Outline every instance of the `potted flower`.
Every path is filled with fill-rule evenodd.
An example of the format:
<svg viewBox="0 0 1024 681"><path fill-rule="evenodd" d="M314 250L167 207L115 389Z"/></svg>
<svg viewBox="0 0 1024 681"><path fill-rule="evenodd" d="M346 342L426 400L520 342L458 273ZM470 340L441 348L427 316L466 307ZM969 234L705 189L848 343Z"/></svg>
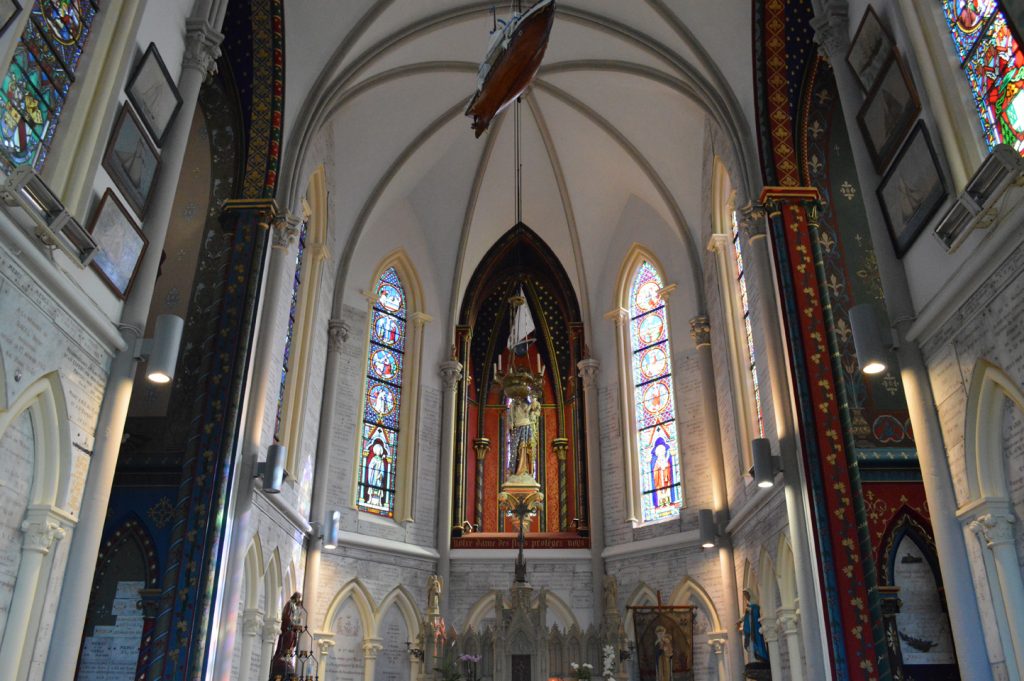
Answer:
<svg viewBox="0 0 1024 681"><path fill-rule="evenodd" d="M464 654L457 659L463 663L464 675L465 681L480 681L480 678L477 674L477 663L481 660L481 656L477 655Z"/></svg>
<svg viewBox="0 0 1024 681"><path fill-rule="evenodd" d="M588 663L579 664L574 662L570 665L573 671L574 677L577 681L588 681L591 679L592 669L592 665Z"/></svg>

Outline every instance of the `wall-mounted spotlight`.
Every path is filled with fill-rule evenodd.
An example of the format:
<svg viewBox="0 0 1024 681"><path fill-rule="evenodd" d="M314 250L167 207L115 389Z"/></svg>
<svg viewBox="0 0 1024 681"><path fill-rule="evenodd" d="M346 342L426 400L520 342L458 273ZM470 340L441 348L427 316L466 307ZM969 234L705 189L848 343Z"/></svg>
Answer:
<svg viewBox="0 0 1024 681"><path fill-rule="evenodd" d="M274 443L268 447L266 460L257 464L254 477L261 477L263 482L262 489L266 494L276 494L280 492L284 481L287 476L285 465L287 453L286 447L278 443Z"/></svg>
<svg viewBox="0 0 1024 681"><path fill-rule="evenodd" d="M782 470L781 463L781 457L773 456L770 444L767 438L754 438L752 442L753 475L755 483L761 488L769 488L774 486L774 476Z"/></svg>
<svg viewBox="0 0 1024 681"><path fill-rule="evenodd" d="M700 509L698 512L699 535L702 548L712 548L716 546L718 541L718 530L713 510L709 509Z"/></svg>
<svg viewBox="0 0 1024 681"><path fill-rule="evenodd" d="M323 548L328 549L335 549L338 544L338 538L340 526L340 519L341 515L340 511L335 510L330 514L323 536L322 534L323 544Z"/></svg>
<svg viewBox="0 0 1024 681"><path fill-rule="evenodd" d="M888 353L886 339L882 335L877 314L873 305L869 303L854 305L849 311L849 317L857 358L863 373L871 375L882 373L886 370Z"/></svg>
<svg viewBox="0 0 1024 681"><path fill-rule="evenodd" d="M147 363L146 377L150 382L162 384L170 382L174 376L184 324L184 320L180 317L173 315L159 315L156 321L153 339L138 339L136 347L135 357L140 360L145 359Z"/></svg>

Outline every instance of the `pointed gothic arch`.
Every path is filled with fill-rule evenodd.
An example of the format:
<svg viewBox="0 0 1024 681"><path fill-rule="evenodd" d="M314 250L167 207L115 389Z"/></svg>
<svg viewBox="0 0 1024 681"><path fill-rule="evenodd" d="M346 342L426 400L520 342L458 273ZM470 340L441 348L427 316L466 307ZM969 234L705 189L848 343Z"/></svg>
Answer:
<svg viewBox="0 0 1024 681"><path fill-rule="evenodd" d="M688 605L692 601L696 601L707 616L715 633L723 631L722 623L714 603L702 585L691 577L687 576L674 588L669 601L671 605Z"/></svg>
<svg viewBox="0 0 1024 681"><path fill-rule="evenodd" d="M246 552L243 567L243 610L261 609L260 602L260 593L264 575L264 563L261 543L258 532L253 537Z"/></svg>
<svg viewBox="0 0 1024 681"><path fill-rule="evenodd" d="M973 369L966 410L964 447L965 451L967 494L966 504L982 499L1009 499L1009 494L1004 465L1004 453L1002 445L1002 427L1004 415L1004 400L1010 400L1020 412L1024 412L1024 390L1000 368L987 360L979 359Z"/></svg>
<svg viewBox="0 0 1024 681"><path fill-rule="evenodd" d="M645 582L640 582L633 590L626 601L626 610L623 622L627 639L635 643L634 637L633 614L631 606L657 605L658 599L657 592Z"/></svg>
<svg viewBox="0 0 1024 681"><path fill-rule="evenodd" d="M666 281L665 269L654 253L641 244L635 243L628 250L619 271L612 310L605 316L615 323L624 481L626 497L626 520L635 526L676 518L683 505L681 451L678 427L672 351L671 326L668 298L677 286ZM655 409L644 408L642 417L637 403L656 405Z"/></svg>
<svg viewBox="0 0 1024 681"><path fill-rule="evenodd" d="M391 606L398 608L410 637L415 637L419 630L420 616L410 592L405 586L399 585L387 594L375 609L375 628L372 633L373 638L380 638L382 634L379 630L380 624Z"/></svg>
<svg viewBox="0 0 1024 681"><path fill-rule="evenodd" d="M332 599L326 611L321 629L324 633L333 633L334 622L345 601L351 598L360 617L361 629L365 638L370 637L372 632L376 631L376 618L372 595L360 579L356 577L343 585Z"/></svg>
<svg viewBox="0 0 1024 681"><path fill-rule="evenodd" d="M402 523L412 521L415 480L416 439L418 432L418 401L422 359L423 327L432 319L424 310L423 288L413 262L404 249L399 248L387 255L377 266L364 294L368 304L368 319L362 366L365 370L360 401L361 410L356 441L356 453L351 495L353 508L391 518ZM378 457L387 463L381 465L381 481L372 485L369 480L372 457ZM371 400L373 390L379 390L388 397L378 409ZM384 302L384 291L397 292L398 298L391 302ZM379 354L383 361L374 361Z"/></svg>
<svg viewBox="0 0 1024 681"><path fill-rule="evenodd" d="M279 619L286 596L284 588L279 550L276 546L269 559L263 572L264 577L265 617L269 620Z"/></svg>
<svg viewBox="0 0 1024 681"><path fill-rule="evenodd" d="M780 597L779 607L786 609L796 608L798 604L798 597L795 568L794 555L789 540L784 534L780 534L776 552L776 575Z"/></svg>

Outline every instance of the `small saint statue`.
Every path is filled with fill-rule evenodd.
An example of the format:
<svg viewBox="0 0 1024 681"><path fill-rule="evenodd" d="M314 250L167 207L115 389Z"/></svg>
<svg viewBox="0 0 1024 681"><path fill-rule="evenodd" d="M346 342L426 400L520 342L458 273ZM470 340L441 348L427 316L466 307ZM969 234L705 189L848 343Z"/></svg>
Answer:
<svg viewBox="0 0 1024 681"><path fill-rule="evenodd" d="M537 427L541 408L539 400L535 397L529 396L525 398L515 398L510 401L509 408L509 432L510 458L509 473L514 476L527 476L533 480L536 456Z"/></svg>
<svg viewBox="0 0 1024 681"><path fill-rule="evenodd" d="M302 596L300 592L295 592L283 608L280 632L273 657L271 679L276 674L286 677L294 672L292 659L296 652L299 634L306 626L306 611L302 604Z"/></svg>
<svg viewBox="0 0 1024 681"><path fill-rule="evenodd" d="M605 613L618 613L618 608L617 604L618 596L618 587L616 578L612 575L606 575L603 580L604 592L604 609Z"/></svg>
<svg viewBox="0 0 1024 681"><path fill-rule="evenodd" d="M761 629L760 616L760 606L752 601L749 589L743 589L744 611L741 627L743 635L743 643L747 658L748 667L765 667L769 662L769 655L767 645Z"/></svg>
<svg viewBox="0 0 1024 681"><path fill-rule="evenodd" d="M443 587L443 581L437 574L431 574L427 579L427 615L440 615L440 598Z"/></svg>

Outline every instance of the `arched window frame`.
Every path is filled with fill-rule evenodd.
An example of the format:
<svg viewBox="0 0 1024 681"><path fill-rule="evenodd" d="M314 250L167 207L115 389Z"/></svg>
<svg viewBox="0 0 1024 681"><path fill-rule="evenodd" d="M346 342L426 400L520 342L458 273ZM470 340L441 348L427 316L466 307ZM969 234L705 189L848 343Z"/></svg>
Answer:
<svg viewBox="0 0 1024 681"><path fill-rule="evenodd" d="M76 73L76 80L69 92L54 135L48 159L41 174L48 187L59 197L69 212L83 221L92 200L96 173L120 104L125 98L122 90L130 66L141 52L136 45L136 33L145 4L144 0L124 0L116 3L108 0L101 3ZM36 0L22 0L23 9L0 41L3 74L7 73L18 45L29 21L30 10Z"/></svg>
<svg viewBox="0 0 1024 681"><path fill-rule="evenodd" d="M674 513L663 518L644 520L642 510L642 494L639 466L640 458L636 417L635 385L633 376L630 301L632 286L639 268L645 261L651 264L665 283L659 293L664 303L668 342L671 351L671 316L668 299L677 286L673 283L666 283L665 269L651 251L639 244L634 243L629 250L620 269L616 291L615 307L604 316L614 322L617 351L617 366L619 378L619 398L623 456L622 460L626 498L626 520L636 527L655 524L676 518L685 504L685 499L681 500ZM676 464L679 475L680 496L683 496L682 456L681 435L677 424L677 455ZM673 405L676 410L675 419L678 425L678 402L675 382L674 362L670 350L668 358L668 374L673 377Z"/></svg>
<svg viewBox="0 0 1024 681"><path fill-rule="evenodd" d="M745 316L739 286L740 275L735 250L743 247L743 235L736 233L735 195L724 163L715 158L712 183L713 231L707 247L716 255L723 314L727 336L737 441L736 445L740 454L741 474L747 474L752 466L751 439L764 436L763 396L753 381L758 369L756 353L752 353L747 343L746 324L751 319L752 309Z"/></svg>
<svg viewBox="0 0 1024 681"><path fill-rule="evenodd" d="M363 414L366 408L367 372L373 321L373 308L376 301L375 293L380 276L390 268L394 268L402 285L406 300L406 337L402 371L398 436L396 455L397 463L393 513L390 520L401 523L413 522L413 500L415 491L416 447L418 428L418 401L423 339L423 326L433 319L424 312L422 286L411 260L403 249L397 249L383 259L375 270L367 288L362 292L367 301L367 321L364 339L364 351L360 368L362 375L354 450L355 454L351 490L351 507L369 517L386 518L388 517L360 509L358 503L359 480L363 441Z"/></svg>
<svg viewBox="0 0 1024 681"><path fill-rule="evenodd" d="M300 460L306 395L308 391L312 346L323 267L329 253L326 245L327 231L327 190L324 170L321 165L311 176L303 206L304 210L305 234L301 260L296 266L302 269L298 288L292 292L296 311L294 322L289 325L290 347L287 352L287 367L282 367L283 375L275 429L275 439L287 447L286 469L293 475ZM289 346L289 340L286 336L285 348ZM298 239L294 248L299 248Z"/></svg>

